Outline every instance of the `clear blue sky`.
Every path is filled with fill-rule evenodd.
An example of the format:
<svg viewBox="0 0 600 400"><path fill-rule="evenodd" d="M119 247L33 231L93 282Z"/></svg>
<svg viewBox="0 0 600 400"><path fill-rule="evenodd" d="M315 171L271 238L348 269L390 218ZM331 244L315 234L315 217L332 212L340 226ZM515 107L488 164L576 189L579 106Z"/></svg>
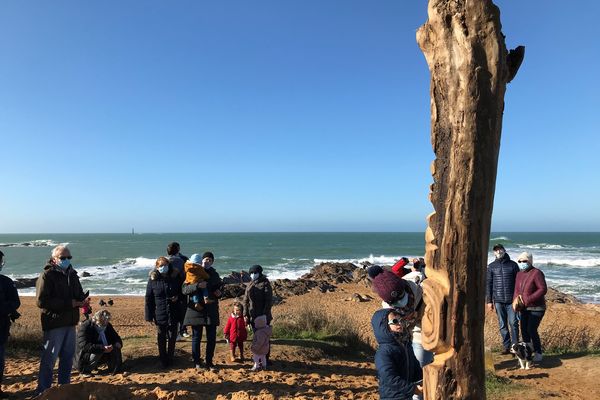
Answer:
<svg viewBox="0 0 600 400"><path fill-rule="evenodd" d="M176 1L5 1L0 2L0 232L128 232L132 227L141 232L210 231L422 231L431 206L427 198L433 154L430 143L429 72L414 35L426 18L426 1ZM503 30L509 49L521 44L527 46L525 62L507 91L493 221L495 231L600 231L600 153L598 95L600 88L600 1L497 1L502 11Z"/></svg>

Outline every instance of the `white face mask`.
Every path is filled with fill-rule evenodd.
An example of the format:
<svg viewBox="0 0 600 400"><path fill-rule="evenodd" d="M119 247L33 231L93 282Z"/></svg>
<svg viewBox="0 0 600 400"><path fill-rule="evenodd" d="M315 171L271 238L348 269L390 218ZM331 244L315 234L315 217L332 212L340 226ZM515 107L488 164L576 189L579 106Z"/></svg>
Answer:
<svg viewBox="0 0 600 400"><path fill-rule="evenodd" d="M251 279L254 281L257 279L258 279L259 275L258 273L254 273L250 274Z"/></svg>
<svg viewBox="0 0 600 400"><path fill-rule="evenodd" d="M526 270L529 266L527 262L519 262L518 265L520 270L522 271Z"/></svg>

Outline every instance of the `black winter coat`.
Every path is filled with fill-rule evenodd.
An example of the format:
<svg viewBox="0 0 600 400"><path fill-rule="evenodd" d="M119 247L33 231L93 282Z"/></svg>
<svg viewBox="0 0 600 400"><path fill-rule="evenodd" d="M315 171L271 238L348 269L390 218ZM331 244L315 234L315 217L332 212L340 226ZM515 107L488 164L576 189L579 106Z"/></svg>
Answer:
<svg viewBox="0 0 600 400"><path fill-rule="evenodd" d="M506 252L502 259L494 261L488 265L486 276L486 303L512 303L515 285L516 275L519 270L519 268L516 262L512 261Z"/></svg>
<svg viewBox="0 0 600 400"><path fill-rule="evenodd" d="M223 284L218 272L213 268L209 268L205 270L209 275L207 282L208 297L214 302L204 305L203 311L197 311L194 307L194 303L190 298L196 293L204 302L202 295L200 287L199 289L197 283L193 284L184 284L182 288L182 293L188 296L185 316L183 324L187 326L208 325L219 325L220 321L219 314L219 307L218 298L214 292L221 289Z"/></svg>
<svg viewBox="0 0 600 400"><path fill-rule="evenodd" d="M77 346L75 363L79 371L84 371L86 365L88 365L91 354L100 354L104 352L104 345L96 328L92 321L93 320L86 320L79 326L77 334ZM122 340L112 325L113 324L108 323L105 333L108 345L114 345L119 342L122 347Z"/></svg>
<svg viewBox="0 0 600 400"><path fill-rule="evenodd" d="M75 326L79 321L79 308L72 305L72 300L83 301L85 296L76 271L70 266L64 272L57 266L49 262L44 268L37 281L36 286L36 295L37 305L41 310L41 323L43 331L47 331L53 329L62 327Z"/></svg>
<svg viewBox="0 0 600 400"><path fill-rule="evenodd" d="M262 274L254 281L252 281L247 285L244 297L244 316L248 318L252 323L255 318L261 315L266 315L267 319L267 324L270 325L272 318L271 310L272 306L272 288L268 279Z"/></svg>
<svg viewBox="0 0 600 400"><path fill-rule="evenodd" d="M375 355L375 364L377 372L379 384L380 400L393 400L412 399L415 387L415 383L422 379L422 370L413 352L410 342L401 343L397 341L395 336L390 330L388 324L388 315L393 309L382 309L375 312L371 321L372 327L377 341L379 345Z"/></svg>
<svg viewBox="0 0 600 400"><path fill-rule="evenodd" d="M160 325L176 325L179 320L181 303L180 301L182 280L180 275L177 270L169 266L169 272L165 275L160 274L156 269L151 272L147 287L145 298L145 320ZM173 297L177 297L176 301L172 301Z"/></svg>
<svg viewBox="0 0 600 400"><path fill-rule="evenodd" d="M4 344L8 339L11 321L10 317L15 313L20 306L20 301L16 287L13 280L3 275L0 275L0 344Z"/></svg>

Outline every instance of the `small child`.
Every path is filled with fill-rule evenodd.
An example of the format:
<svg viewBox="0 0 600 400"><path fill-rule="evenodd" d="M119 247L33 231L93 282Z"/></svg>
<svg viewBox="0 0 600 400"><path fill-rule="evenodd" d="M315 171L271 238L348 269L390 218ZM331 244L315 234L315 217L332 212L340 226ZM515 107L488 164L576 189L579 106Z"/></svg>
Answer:
<svg viewBox="0 0 600 400"><path fill-rule="evenodd" d="M238 301L233 304L233 311L228 319L224 329L224 335L230 346L230 361L233 362L238 361L235 355L236 347L239 347L240 357L239 361L244 362L243 344L247 337L247 331L245 321L243 317L243 306Z"/></svg>
<svg viewBox="0 0 600 400"><path fill-rule="evenodd" d="M267 319L265 314L254 318L254 335L251 350L253 354L253 358L254 364L251 371L258 371L262 369L266 369L266 355L269 353L270 347L269 341L272 334L272 327L267 325Z"/></svg>
<svg viewBox="0 0 600 400"><path fill-rule="evenodd" d="M92 312L91 302L91 298L89 296L84 302L81 308L81 311L86 321L87 320L89 319Z"/></svg>
<svg viewBox="0 0 600 400"><path fill-rule="evenodd" d="M391 309L382 309L375 312L371 321L372 326L378 346L375 356L375 364L378 376L380 397L388 399L412 399L413 395L422 396L422 370L413 352L410 342L402 332L406 329L400 314Z"/></svg>
<svg viewBox="0 0 600 400"><path fill-rule="evenodd" d="M202 256L199 254L193 254L188 261L185 262L184 268L186 277L185 278L185 284L192 284L205 281L209 278L209 274L205 270L202 264ZM199 295L192 295L191 300L194 304L194 308L198 311L202 311L204 307ZM204 304L207 304L211 301L208 298L208 292L207 288L202 288L202 295L204 299Z"/></svg>

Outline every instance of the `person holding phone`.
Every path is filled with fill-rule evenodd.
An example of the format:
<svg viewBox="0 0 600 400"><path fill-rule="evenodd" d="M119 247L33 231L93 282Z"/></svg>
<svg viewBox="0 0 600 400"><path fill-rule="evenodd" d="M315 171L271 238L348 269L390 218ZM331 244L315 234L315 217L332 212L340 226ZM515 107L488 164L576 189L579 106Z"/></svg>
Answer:
<svg viewBox="0 0 600 400"><path fill-rule="evenodd" d="M52 386L53 378L53 369L57 359L59 359L58 378L58 384L69 384L76 346L76 326L79 322L80 308L89 294L83 292L77 273L71 265L72 256L68 247L64 245L59 245L52 250L51 257L46 264L36 283L36 303L41 311L41 322L43 333L43 347L40 363L36 393L40 394Z"/></svg>
<svg viewBox="0 0 600 400"><path fill-rule="evenodd" d="M108 310L102 310L95 313L92 318L83 322L78 329L77 342L76 365L81 374L86 375L90 375L94 369L103 364L108 364L108 371L112 374L120 372L122 365L122 355L121 351L123 343L122 340L110 322L112 317Z"/></svg>

